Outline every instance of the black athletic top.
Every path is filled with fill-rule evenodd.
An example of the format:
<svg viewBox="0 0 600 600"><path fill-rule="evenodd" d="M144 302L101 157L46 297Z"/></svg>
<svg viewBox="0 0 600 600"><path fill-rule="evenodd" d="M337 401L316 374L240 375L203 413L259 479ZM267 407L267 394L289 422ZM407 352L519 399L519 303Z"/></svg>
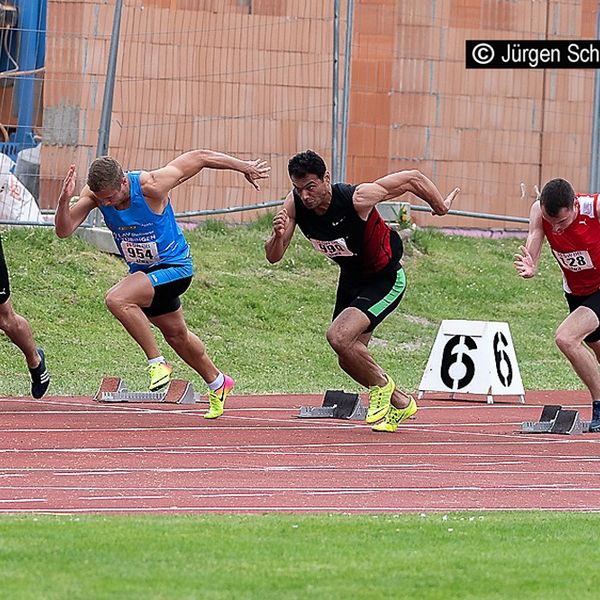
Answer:
<svg viewBox="0 0 600 600"><path fill-rule="evenodd" d="M296 214L296 223L315 248L339 264L343 275L359 279L367 278L388 268L397 269L403 250L402 242L399 235L387 226L376 209L372 210L366 222L359 216L354 207L352 199L356 186L343 183L333 184L331 202L325 214L319 215L305 207L297 192L293 192Z"/></svg>

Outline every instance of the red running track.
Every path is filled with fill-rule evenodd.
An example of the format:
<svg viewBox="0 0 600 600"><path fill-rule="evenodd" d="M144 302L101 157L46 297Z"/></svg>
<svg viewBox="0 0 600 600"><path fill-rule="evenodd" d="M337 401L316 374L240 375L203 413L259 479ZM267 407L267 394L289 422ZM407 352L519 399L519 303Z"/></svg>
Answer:
<svg viewBox="0 0 600 600"><path fill-rule="evenodd" d="M205 405L101 405L86 397L50 397L40 401L24 398L0 398L0 512L86 513L197 512L402 512L517 509L600 510L600 433L571 436L519 434L520 422L539 419L540 405L554 403L581 410L583 419L589 420L590 405L585 392L528 392L527 405L424 399L415 419L402 424L396 434L374 433L363 423L295 418L300 404L320 405L320 397L299 395L233 396L224 415L213 422L201 418Z"/></svg>

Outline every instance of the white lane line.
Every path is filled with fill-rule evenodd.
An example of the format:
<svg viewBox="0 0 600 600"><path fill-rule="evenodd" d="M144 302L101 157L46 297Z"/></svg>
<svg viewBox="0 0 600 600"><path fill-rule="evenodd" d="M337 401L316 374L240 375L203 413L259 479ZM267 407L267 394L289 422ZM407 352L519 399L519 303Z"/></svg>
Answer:
<svg viewBox="0 0 600 600"><path fill-rule="evenodd" d="M202 415L202 410L206 410L206 407L199 407L195 409L176 409L172 408L163 410L137 407L116 409L114 408L102 408L90 407L95 410L73 410L69 404L69 408L65 410L33 410L9 412L4 412L0 411L0 414L14 418L23 416L42 415L54 415L63 416L74 415L78 416L103 415L122 415L124 411L130 416L137 416L140 411L143 416L144 412L150 411L154 414L159 415L174 415L176 416L189 414Z"/></svg>
<svg viewBox="0 0 600 600"><path fill-rule="evenodd" d="M245 395L237 394L230 397L230 401L241 402L242 406L236 406L231 410L292 410L302 405L308 405L321 406L322 396L318 394L259 394ZM443 399L425 398L425 404L419 406L420 411L442 410L449 411L458 411L481 410L490 411L517 410L522 411L541 410L545 404L500 403L488 404L485 400L479 401L460 400L448 401ZM96 402L91 395L83 395L46 397L42 400L35 400L27 396L17 397L0 396L0 403L15 403L21 405L27 404L41 406L55 405L62 406L82 406L88 408L113 408L115 404ZM584 400L562 404L563 408L590 408L590 403ZM119 403L118 406L127 409L145 408L139 403ZM278 402L283 398L292 404L269 406L269 401ZM256 399L267 404L267 406L247 406ZM196 404L208 404L204 393ZM361 401L365 404L366 400L364 396ZM81 400L72 400L77 397ZM553 401L549 399L546 404Z"/></svg>
<svg viewBox="0 0 600 600"><path fill-rule="evenodd" d="M408 486L389 488L358 488L354 489L342 488L325 489L313 488L251 488L246 492L244 487L239 491L233 490L204 490L200 489L195 493L189 494L195 498L206 498L223 497L242 498L252 496L299 495L303 496L336 495L355 495L428 493L449 492L487 492L491 491L510 492L549 491L553 492L583 494L596 494L600 491L600 487L583 487L576 485L553 483L554 484L493 485L485 486L481 485L417 486ZM129 495L99 496L82 496L77 499L81 500L160 500L172 498L168 495L139 495L130 493ZM6 498L0 500L2 504L29 502L47 502L49 498ZM40 488L46 491L62 491L51 488ZM194 492L187 488L183 490L171 490L173 491ZM78 488L82 491L90 491L86 488Z"/></svg>
<svg viewBox="0 0 600 600"><path fill-rule="evenodd" d="M514 504L489 508L472 505L452 505L450 510L448 506L438 507L429 505L401 506L394 506L378 505L366 507L345 506L313 507L300 505L276 507L263 506L235 507L226 505L214 507L202 506L139 507L131 506L114 507L94 506L83 508L66 508L60 507L54 508L34 509L0 508L0 513L19 513L23 512L52 515L64 514L111 513L172 513L191 512L204 513L213 512L239 514L255 512L264 513L328 513L333 514L348 513L365 514L386 512L395 513L424 513L432 515L453 512L476 512L491 513L501 511L509 511L514 512L526 510L547 511L559 511L600 513L600 502L592 506L574 506L567 504L557 504L545 506L525 507L515 507Z"/></svg>
<svg viewBox="0 0 600 600"><path fill-rule="evenodd" d="M123 475L127 475L131 473L131 471L127 469L117 470L112 470L106 471L99 471L95 470L87 471L82 471L77 473L78 476L111 476L115 475L118 476ZM72 473L54 472L53 475L58 477L63 476L72 476Z"/></svg>
<svg viewBox="0 0 600 600"><path fill-rule="evenodd" d="M158 424L147 426L115 427L106 426L100 427L60 427L12 428L8 427L0 428L0 432L11 433L31 433L35 432L42 433L74 433L150 431L193 431L215 429L215 426L208 426L199 420L197 426L162 426ZM495 422L483 423L477 423L425 424L411 423L403 426L403 429L421 429L428 430L432 428L447 427L444 433L463 434L472 433L452 429L465 427L471 428L520 426L521 422L509 422L499 423ZM307 429L340 428L371 427L361 422L336 422L329 423L322 421L310 425L306 424L295 428ZM289 423L289 420L262 419L255 419L259 421ZM508 435L500 432L486 431L480 435ZM237 430L251 429L256 430L255 426L245 428L241 427L232 427ZM286 427L285 430L293 428ZM242 420L252 420L246 418Z"/></svg>
<svg viewBox="0 0 600 600"><path fill-rule="evenodd" d="M121 500L152 499L163 499L169 497L165 495L126 495L128 496L122 495L124 496L81 496L77 498L80 500Z"/></svg>
<svg viewBox="0 0 600 600"><path fill-rule="evenodd" d="M93 495L85 499L106 499L145 498L158 499L170 497L173 493L182 492L196 496L200 494L207 497L215 495L240 496L259 494L266 495L297 493L302 494L324 494L328 495L343 494L359 494L437 491L487 491L491 490L516 491L527 491L531 489L577 492L582 492L581 488L569 483L549 483L545 484L507 484L499 486L465 485L442 486L438 485L427 487L423 486L381 487L329 487L325 488L313 487L265 487L261 486L253 487L200 487L196 486L174 487L161 487L162 495L148 495L143 493L156 488L149 486L105 487L83 486L28 486L7 488L7 491L27 491L33 489L46 492L75 492L92 494L96 491L105 492L113 492L112 495L103 496ZM584 493L600 491L600 487L583 489ZM8 503L19 499L5 499L0 502ZM23 500L24 501L35 501L39 499ZM128 495L119 494L128 491Z"/></svg>
<svg viewBox="0 0 600 600"><path fill-rule="evenodd" d="M491 461L489 462L483 462L463 463L467 466L490 466L511 465L517 465L528 464L528 461Z"/></svg>
<svg viewBox="0 0 600 600"><path fill-rule="evenodd" d="M111 472L95 471L81 472L76 470L56 472L50 469L45 472L55 477L75 477L116 476L140 474L177 474L225 472L232 473L273 473L277 472L292 473L312 472L355 473L374 475L381 473L402 473L426 475L431 474L448 474L448 469L444 467L433 468L429 467L417 468L384 464L368 465L361 467L345 467L334 464L319 465L249 466L222 467L168 468L161 467L132 469L120 472ZM466 475L551 475L555 477L571 477L578 478L596 476L600 473L595 472L543 470L533 468L529 470L471 469L461 468L462 464L457 466L452 472L453 476ZM4 484L1 489L20 489L24 486ZM32 470L25 470L23 476L37 473Z"/></svg>
<svg viewBox="0 0 600 600"><path fill-rule="evenodd" d="M240 455L244 457L261 456L313 456L322 459L324 454L317 449L297 449L293 446L278 445L271 449L259 447L235 448L209 447L137 447L119 448L115 447L99 448L56 448L0 449L0 454L13 454L17 455L42 453L62 455L86 453L93 454L112 454L116 453L129 454L142 454L151 455L162 454L175 456L180 454L193 455L199 454L208 456L213 455ZM343 451L328 451L326 456L350 458L373 457L392 457L400 455L406 460L416 457L423 457L430 460L445 458L460 459L471 458L492 459L496 458L507 459L525 459L537 461L553 460L566 462L581 461L599 462L600 458L581 453L568 456L561 454L544 455L532 453L513 453L509 451L496 453L444 452L435 452L436 448L430 447L428 452L408 451L407 446L428 446L424 444L407 444L397 451L392 445L387 452L385 448L378 448L371 452L358 451L352 446ZM441 443L436 447L458 446L460 444L447 444ZM7 471L14 469L3 463L3 469ZM461 444L469 448L480 444ZM365 444L359 444L360 449L364 449ZM490 444L482 444L487 448ZM125 465L122 469L129 469ZM278 450L283 447L287 449Z"/></svg>
<svg viewBox="0 0 600 600"><path fill-rule="evenodd" d="M156 425L151 427L105 427L97 428L93 427L71 428L38 428L18 429L0 428L0 432L11 433L84 433L88 434L97 433L116 433L146 431L156 432L175 431L193 431L197 432L201 430L198 426L181 426L165 427Z"/></svg>
<svg viewBox="0 0 600 600"><path fill-rule="evenodd" d="M142 446L138 447L97 447L87 448L75 447L53 448L0 448L0 454L24 455L29 454L80 454L84 453L115 454L129 454L134 453L175 455L180 454L237 454L260 453L260 450L251 450L244 448L224 450L220 449L183 446L158 447L154 446ZM438 442L424 442L396 444L385 444L390 450L389 454L394 454L393 449L398 447L398 452L405 457L411 454L406 452L406 447L419 448L429 448L433 450L437 448L460 447L489 447L492 442L488 441L442 441ZM556 440L539 440L535 442L526 443L518 441L504 441L500 444L507 449L506 453L499 455L505 458L514 456L508 450L508 448L527 446L551 446L564 445L570 441ZM300 453L290 450L296 446L283 443L273 447L284 449L279 451L274 449L264 452L266 453L295 455ZM594 441L581 440L570 443L592 444L597 445L600 440ZM376 453L347 453L348 456L364 455L369 456L376 456ZM367 441L357 445L363 448L370 445ZM344 446L332 443L330 447ZM568 456L562 455L562 459L568 459ZM327 454L336 454L327 450ZM433 454L434 456L445 455L445 454ZM460 454L449 454L454 457Z"/></svg>
<svg viewBox="0 0 600 600"><path fill-rule="evenodd" d="M8 427L0 428L0 432L11 433L68 433L115 432L150 431L158 432L171 431L201 431L205 432L211 430L222 429L223 426L206 425L198 415L198 421L196 425L184 425L164 426L158 423L150 426L113 427L109 426L97 427L92 426L88 427L68 427L10 428ZM319 429L334 429L353 428L359 426L368 427L363 422L354 424L346 423L326 423L322 422L309 426L308 424L293 426L286 426L286 428L265 426L262 427L254 425L246 427L232 426L227 428L238 431L247 430L253 431L258 429L262 430L285 431L289 430L308 429L312 430ZM280 421L270 420L269 422L289 423L289 421ZM267 421L265 418L261 421Z"/></svg>
<svg viewBox="0 0 600 600"><path fill-rule="evenodd" d="M274 495L271 493L261 493L257 492L249 493L237 493L233 492L231 493L216 493L196 494L192 494L192 497L197 498L204 498L227 497L241 498L250 497L271 497Z"/></svg>
<svg viewBox="0 0 600 600"><path fill-rule="evenodd" d="M77 402L61 401L45 399L41 401L29 401L35 404L46 406L51 405L65 407L66 410L56 413L44 410L38 411L20 411L13 413L5 413L10 415L33 414L63 414L67 415L75 412L79 414L116 414L126 412L134 414L142 413L159 414L178 414L186 412L189 409L173 409L169 406L162 410L157 409L153 409L147 406L135 405L127 405L127 403L121 403L118 408L108 405L95 402L91 399L87 402ZM0 398L0 402L16 403L21 405L28 399L10 398ZM73 407L86 409L87 410L73 411Z"/></svg>
<svg viewBox="0 0 600 600"><path fill-rule="evenodd" d="M0 503L17 503L38 502L47 502L47 498L13 498L11 499L2 499L1 498Z"/></svg>
<svg viewBox="0 0 600 600"><path fill-rule="evenodd" d="M548 484L498 485L492 484L488 486L480 485L458 485L446 486L434 485L429 487L425 486L414 486L357 489L347 489L343 488L328 490L323 490L316 488L309 488L305 489L291 488L280 490L283 494L298 493L304 495L316 495L323 494L327 495L346 494L401 493L472 491L514 491L547 490L564 492L589 493L600 491L600 487L596 487L592 488L588 487L583 491L579 485L573 485L557 483L550 483ZM264 488L258 487L256 491L265 491ZM237 496L238 494L232 492L229 495ZM275 491L268 489L272 493Z"/></svg>
<svg viewBox="0 0 600 600"><path fill-rule="evenodd" d="M138 429L154 431L158 433L168 429L179 430L177 429L196 431L206 433L212 431L217 432L228 431L237 432L248 431L252 432L257 431L271 431L275 432L324 430L331 431L348 430L358 428L370 429L371 427L362 422L352 423L337 422L329 423L322 422L313 424L301 424L291 425L289 421L270 421L276 423L286 423L285 427L266 425L257 425L257 424L245 426L206 424L201 421L198 416L196 426L178 426L164 427L159 423L151 427L140 427L118 428L108 427L102 428L109 432L116 431L130 431ZM44 427L46 428L33 428L21 429L7 428L0 430L8 433L15 432L36 432L40 433L61 431L61 429ZM62 428L62 431L71 432L79 431L84 432L95 431L94 427L87 427L83 428Z"/></svg>
<svg viewBox="0 0 600 600"><path fill-rule="evenodd" d="M466 485L448 485L388 487L335 488L297 487L233 487L229 488L181 487L161 487L162 495L142 495L141 493L154 488L133 486L129 487L109 487L105 488L82 486L36 486L35 490L47 492L68 492L75 491L91 493L95 491L115 492L114 495L98 496L89 496L81 499L91 500L106 499L116 500L142 498L156 499L169 498L174 493L181 492L188 493L194 497L232 496L233 497L253 495L300 494L325 495L348 494L370 494L408 492L488 491L496 490L526 492L530 490L593 493L600 491L600 487L583 487L579 484L561 483L539 483L541 484ZM37 502L39 498L29 499L7 498L0 501L5 503L12 502ZM12 491L25 491L31 489L35 486L25 487L7 488ZM128 492L127 496L116 492Z"/></svg>

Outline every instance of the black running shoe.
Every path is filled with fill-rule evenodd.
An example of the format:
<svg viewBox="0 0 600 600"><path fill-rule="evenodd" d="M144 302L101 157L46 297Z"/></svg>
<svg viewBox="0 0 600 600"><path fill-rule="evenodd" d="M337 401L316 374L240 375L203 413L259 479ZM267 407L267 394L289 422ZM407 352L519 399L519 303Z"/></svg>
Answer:
<svg viewBox="0 0 600 600"><path fill-rule="evenodd" d="M600 401L596 400L592 404L592 419L590 423L589 430L591 432L600 432Z"/></svg>
<svg viewBox="0 0 600 600"><path fill-rule="evenodd" d="M41 360L39 365L33 369L29 369L32 382L31 389L31 395L36 399L41 399L46 392L50 383L50 375L47 370L45 364L45 355L42 349L38 347L37 351Z"/></svg>

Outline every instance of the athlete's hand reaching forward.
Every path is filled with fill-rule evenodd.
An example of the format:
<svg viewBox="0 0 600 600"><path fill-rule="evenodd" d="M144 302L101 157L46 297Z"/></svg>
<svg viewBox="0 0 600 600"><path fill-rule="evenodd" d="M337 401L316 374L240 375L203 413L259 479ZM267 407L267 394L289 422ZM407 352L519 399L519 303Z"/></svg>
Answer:
<svg viewBox="0 0 600 600"><path fill-rule="evenodd" d="M286 230L289 221L289 217L286 209L283 208L278 211L274 217L272 222L273 230L275 237L279 238L283 236Z"/></svg>
<svg viewBox="0 0 600 600"><path fill-rule="evenodd" d="M76 180L77 174L75 165L71 165L68 170L64 180L62 186L59 198L59 203L69 202L73 195L75 190Z"/></svg>
<svg viewBox="0 0 600 600"><path fill-rule="evenodd" d="M247 181L258 191L260 191L260 186L256 182L257 180L269 178L271 168L266 161L259 159L247 162L248 167L244 175Z"/></svg>
<svg viewBox="0 0 600 600"><path fill-rule="evenodd" d="M446 215L450 209L453 202L461 191L460 188L456 187L450 192L443 202L444 207L440 210L436 211L437 210L432 210L432 214L439 216Z"/></svg>
<svg viewBox="0 0 600 600"><path fill-rule="evenodd" d="M515 254L515 259L514 264L517 271L522 278L532 278L536 273L536 268L535 263L531 254L525 246L520 246L519 249L522 254Z"/></svg>

